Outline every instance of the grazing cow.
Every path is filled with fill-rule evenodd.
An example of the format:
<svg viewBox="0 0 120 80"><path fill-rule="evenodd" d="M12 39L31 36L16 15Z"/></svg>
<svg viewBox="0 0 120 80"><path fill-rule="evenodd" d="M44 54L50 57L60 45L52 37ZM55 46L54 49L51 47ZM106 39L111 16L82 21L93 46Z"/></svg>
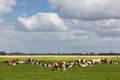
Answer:
<svg viewBox="0 0 120 80"><path fill-rule="evenodd" d="M92 66L92 62L85 59L78 59L80 60L75 60L74 63L80 67L83 67Z"/></svg>
<svg viewBox="0 0 120 80"><path fill-rule="evenodd" d="M33 62L32 65L38 65L42 62L41 61L37 61L37 60Z"/></svg>
<svg viewBox="0 0 120 80"><path fill-rule="evenodd" d="M110 62L110 64L120 64L117 62Z"/></svg>
<svg viewBox="0 0 120 80"><path fill-rule="evenodd" d="M101 59L92 59L91 61L93 65L98 64L102 63L101 62Z"/></svg>
<svg viewBox="0 0 120 80"><path fill-rule="evenodd" d="M120 63L110 60L110 64L118 64Z"/></svg>
<svg viewBox="0 0 120 80"><path fill-rule="evenodd" d="M44 63L40 61L36 61L31 64L36 65L40 65L40 67L51 67L51 65L46 63Z"/></svg>
<svg viewBox="0 0 120 80"><path fill-rule="evenodd" d="M87 67L89 65L87 63L83 64L82 65L81 63L77 65L80 67Z"/></svg>
<svg viewBox="0 0 120 80"><path fill-rule="evenodd" d="M40 67L51 67L51 65L49 64L44 63L40 63Z"/></svg>
<svg viewBox="0 0 120 80"><path fill-rule="evenodd" d="M35 60L30 58L26 60L26 63L31 63Z"/></svg>
<svg viewBox="0 0 120 80"><path fill-rule="evenodd" d="M118 64L118 62L114 62L113 60L109 58L104 58L106 59L102 59L101 62L105 64L107 63L108 64Z"/></svg>
<svg viewBox="0 0 120 80"><path fill-rule="evenodd" d="M65 67L71 68L76 64L73 62L69 62L68 64L68 61L65 65Z"/></svg>
<svg viewBox="0 0 120 80"><path fill-rule="evenodd" d="M16 66L17 63L15 62L11 62L7 65L14 66Z"/></svg>
<svg viewBox="0 0 120 80"><path fill-rule="evenodd" d="M92 64L93 66L92 61L87 61L86 63L90 66L92 66Z"/></svg>
<svg viewBox="0 0 120 80"><path fill-rule="evenodd" d="M88 61L85 59L79 59L74 61L75 63L76 64L81 64L79 63L84 64Z"/></svg>
<svg viewBox="0 0 120 80"><path fill-rule="evenodd" d="M19 60L17 59L11 59L11 61L7 64L11 66L17 66L15 65L19 63L17 61Z"/></svg>
<svg viewBox="0 0 120 80"><path fill-rule="evenodd" d="M109 58L106 58L101 60L102 63L106 63L111 64L112 62L113 61Z"/></svg>
<svg viewBox="0 0 120 80"><path fill-rule="evenodd" d="M63 71L67 70L66 69L66 62L55 62L57 63L53 63L52 67L52 71L56 70L60 70L58 69L63 68Z"/></svg>

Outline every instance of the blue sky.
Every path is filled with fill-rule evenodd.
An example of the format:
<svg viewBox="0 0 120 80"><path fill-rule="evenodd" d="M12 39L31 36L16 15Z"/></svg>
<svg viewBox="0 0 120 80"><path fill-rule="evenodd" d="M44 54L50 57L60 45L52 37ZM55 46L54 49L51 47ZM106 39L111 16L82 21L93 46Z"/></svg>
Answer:
<svg viewBox="0 0 120 80"><path fill-rule="evenodd" d="M49 5L47 0L17 0L16 6L13 8L14 12L6 14L5 19L6 20L16 20L18 16L22 14L22 13L26 13L28 15L26 16L31 16L35 14L35 13L42 12L53 12L58 13L58 11L49 7L51 6Z"/></svg>
<svg viewBox="0 0 120 80"><path fill-rule="evenodd" d="M13 52L19 51L20 52L34 52L38 53L43 52L47 53L50 52L81 52L85 53L88 52L97 52L95 53L104 52L120 52L119 46L120 44L120 9L119 0L104 0L104 2L101 0L91 0L93 1L87 0L0 0L0 42L1 46L0 47L0 51Z"/></svg>

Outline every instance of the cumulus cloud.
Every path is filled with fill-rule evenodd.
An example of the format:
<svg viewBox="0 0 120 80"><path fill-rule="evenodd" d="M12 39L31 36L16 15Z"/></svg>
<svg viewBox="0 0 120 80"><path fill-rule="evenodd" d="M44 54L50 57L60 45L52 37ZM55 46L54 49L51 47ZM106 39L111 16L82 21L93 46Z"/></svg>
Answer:
<svg viewBox="0 0 120 80"><path fill-rule="evenodd" d="M27 16L30 15L26 12L19 15L18 20L13 22L11 21L6 21L2 18L4 15L13 11L12 7L16 4L16 0L0 0L0 17L0 43L1 45L0 50L8 51L12 51L39 52L85 52L96 51L100 52L109 51L119 51L119 46L115 46L120 44L120 27L119 12L118 7L119 9L119 1L117 0L111 1L113 0L104 0L104 2L100 0L91 0L93 1L87 0L49 0L49 2L54 9L56 9L60 10L60 15L56 13L42 13L40 12L31 16ZM23 1L21 4L23 6L27 6L26 2ZM4 4L5 8L1 6L3 6Z"/></svg>
<svg viewBox="0 0 120 80"><path fill-rule="evenodd" d="M120 37L120 20L110 19L112 20L107 20L101 21L101 23L99 27L99 31L98 29L96 33L101 37L105 37L118 38Z"/></svg>
<svg viewBox="0 0 120 80"><path fill-rule="evenodd" d="M68 28L62 19L55 13L36 13L38 14L28 17L19 17L18 20L23 26L23 29L33 31L38 31L36 30L41 31L66 31Z"/></svg>
<svg viewBox="0 0 120 80"><path fill-rule="evenodd" d="M17 5L16 4L16 0L0 0L0 18L4 16L6 14L13 11L13 6Z"/></svg>
<svg viewBox="0 0 120 80"><path fill-rule="evenodd" d="M117 29L116 30L120 29L120 20L118 19L111 19L109 20L103 20L102 19L100 28L103 29L115 29L113 30Z"/></svg>
<svg viewBox="0 0 120 80"><path fill-rule="evenodd" d="M119 10L120 4L119 6L120 1L118 0L103 0L105 1L97 0L91 0L93 1L87 0L49 0L49 3L53 9L56 9L60 11L60 13L59 13L64 19L66 23L71 29L71 30L75 30L84 31L90 34L95 34L91 36L93 37L91 38L95 38L95 35L103 39L103 40L107 38L107 40L114 40L109 38L119 38L120 32L120 17L119 12L120 14L120 8ZM80 34L76 34L74 35L78 35ZM90 36L89 34L88 36Z"/></svg>
<svg viewBox="0 0 120 80"><path fill-rule="evenodd" d="M12 12L13 12L13 8L16 4L16 0L0 0L0 31L8 31L15 30L15 22L9 21L5 21L4 16L9 13Z"/></svg>
<svg viewBox="0 0 120 80"><path fill-rule="evenodd" d="M90 41L90 39L95 39L97 40L98 37L102 39L101 40L103 39L103 41L106 40L106 37L108 42L108 40L112 41L111 40L115 41L116 40L111 38L120 38L120 20L118 19L103 20L95 21L87 21L76 19L68 19L70 20L65 20L65 22L69 27L71 31L70 32L74 31L78 30L77 31L74 36L80 36L78 35L83 34L85 38L85 35L87 39L88 37ZM79 33L79 32L83 32L84 33ZM97 35L97 38L96 37Z"/></svg>
<svg viewBox="0 0 120 80"><path fill-rule="evenodd" d="M86 34L80 34L82 33L86 33L84 32L77 31L65 32L39 32L31 31L33 32L23 31L0 31L0 38L1 36L0 41L1 45L0 50L3 50L11 52L15 51L32 52L73 52L75 51L76 53L76 50L79 51L79 49L77 50L76 48L84 47L86 46L85 43L89 44L88 40L83 37ZM77 35L74 33L79 33L79 36ZM76 35L75 37L74 34ZM10 48L5 48L8 47ZM4 43L6 44L3 44Z"/></svg>
<svg viewBox="0 0 120 80"><path fill-rule="evenodd" d="M107 24L107 21L104 21L104 25L103 25L104 27L98 26L100 23L100 25L103 24L103 22L99 21L95 22L91 22L91 23L87 21L75 20L64 20L64 21L68 27L69 25L71 29L66 31L48 31L50 32L42 31L15 31L14 29L18 27L19 26L14 25L12 22L8 24L8 23L3 27L1 27L0 36L0 42L2 45L1 44L0 50L2 50L10 52L16 51L25 52L87 52L94 51L103 52L107 50L108 51L119 51L116 49L120 47L115 45L120 44L119 42L120 38L116 37L113 38L113 37L109 35L109 38L108 36L106 32L110 29L104 28L106 22ZM89 27L93 26L91 25L96 26L94 30L89 30ZM114 49L113 47L109 47L112 45L117 47ZM77 26L77 28L73 28L76 26ZM3 43L4 43L6 44L3 45ZM104 33L103 35L103 31L104 31ZM106 33L106 36L103 36L105 35ZM99 34L97 33L100 32ZM10 48L5 48L8 47ZM102 34L100 34L101 32ZM72 24L74 25L71 25ZM89 26L90 25L92 26Z"/></svg>
<svg viewBox="0 0 120 80"><path fill-rule="evenodd" d="M10 31L15 29L15 26L13 22L7 22L4 20L4 16L8 13L12 12L13 10L13 6L17 5L16 4L16 0L0 0L0 31Z"/></svg>
<svg viewBox="0 0 120 80"><path fill-rule="evenodd" d="M120 14L119 16L120 10L119 8L120 6L119 4L120 2L119 0L103 0L105 1L99 0L91 0L93 1L87 0L49 0L49 2L52 7L52 8L60 10L62 12L60 13L63 17L68 18L76 19L74 18L85 20L97 20L112 19L120 19Z"/></svg>

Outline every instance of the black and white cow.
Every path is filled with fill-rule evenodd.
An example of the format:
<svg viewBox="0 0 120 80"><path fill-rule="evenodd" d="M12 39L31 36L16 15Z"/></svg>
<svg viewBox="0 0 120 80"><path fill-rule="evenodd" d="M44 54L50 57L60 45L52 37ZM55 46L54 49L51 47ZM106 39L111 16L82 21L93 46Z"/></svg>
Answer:
<svg viewBox="0 0 120 80"><path fill-rule="evenodd" d="M34 61L34 59L30 58L29 57L26 61L26 63L33 63Z"/></svg>
<svg viewBox="0 0 120 80"><path fill-rule="evenodd" d="M76 64L73 62L66 62L65 66L69 68L71 68Z"/></svg>
<svg viewBox="0 0 120 80"><path fill-rule="evenodd" d="M37 61L37 60L33 62L32 65L39 65L41 67L51 67L51 65L47 63L41 61Z"/></svg>

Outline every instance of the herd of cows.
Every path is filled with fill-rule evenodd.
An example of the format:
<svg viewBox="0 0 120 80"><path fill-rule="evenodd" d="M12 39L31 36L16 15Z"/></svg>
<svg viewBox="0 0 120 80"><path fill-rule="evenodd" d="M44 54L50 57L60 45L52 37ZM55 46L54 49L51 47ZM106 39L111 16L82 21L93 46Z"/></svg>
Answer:
<svg viewBox="0 0 120 80"><path fill-rule="evenodd" d="M51 64L47 63L43 61L37 60L35 60L31 58L27 59L26 61L22 61L18 59L11 59L10 61L6 61L6 64L7 62L9 66L15 66L19 64L27 64L38 65L42 67L50 67L52 71L56 70L63 69L64 72L66 69L67 68L71 68L75 66L76 65L80 67L84 67L93 66L97 64L101 64L99 65L104 64L118 64L118 62L116 62L109 58L99 59L93 59L89 60L83 59L74 60L70 62L64 62L66 61L61 62L63 61L59 62L55 62Z"/></svg>

